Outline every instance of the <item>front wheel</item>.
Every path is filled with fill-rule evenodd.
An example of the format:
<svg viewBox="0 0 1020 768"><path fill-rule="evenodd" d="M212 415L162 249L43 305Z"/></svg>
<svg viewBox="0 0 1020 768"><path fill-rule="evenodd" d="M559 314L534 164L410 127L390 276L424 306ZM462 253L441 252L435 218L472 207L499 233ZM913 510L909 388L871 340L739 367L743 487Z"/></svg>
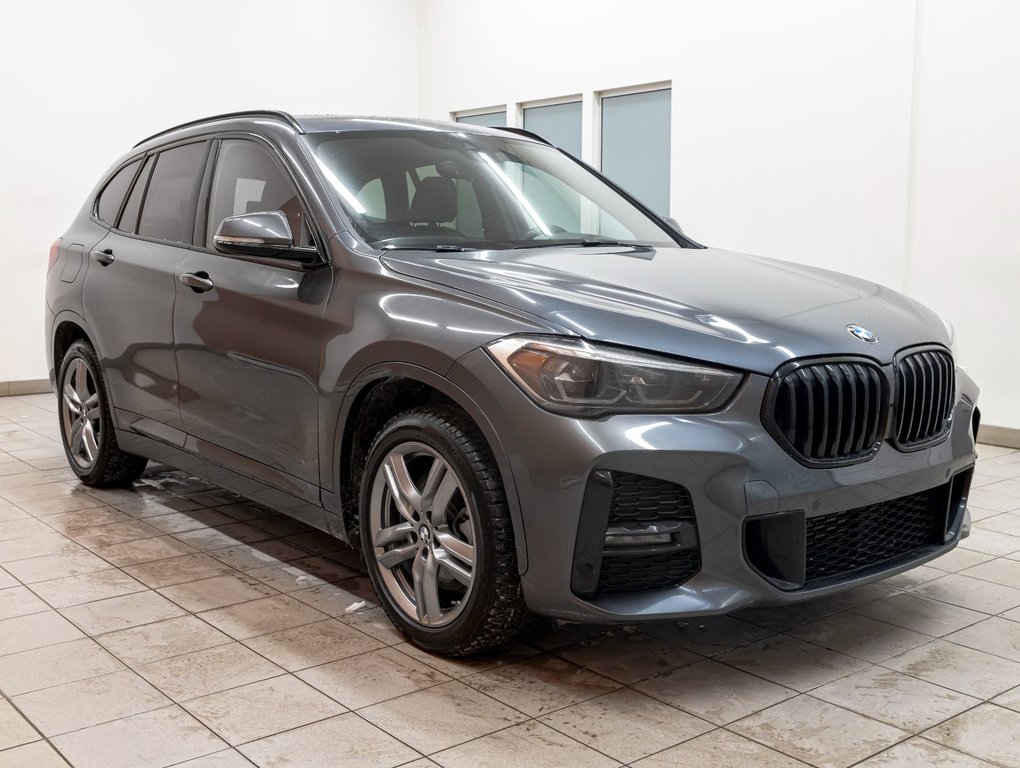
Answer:
<svg viewBox="0 0 1020 768"><path fill-rule="evenodd" d="M70 467L85 485L98 487L130 484L143 473L147 459L120 450L113 432L110 405L99 370L98 358L92 346L84 341L78 341L71 345L63 358L57 378L61 432L65 451Z"/></svg>
<svg viewBox="0 0 1020 768"><path fill-rule="evenodd" d="M474 423L462 412L451 407L430 406L413 409L392 419L376 437L363 474L361 492L361 540L371 579L384 609L397 627L423 649L449 655L467 655L504 646L515 638L525 614L518 573L513 533L502 482L492 454Z"/></svg>

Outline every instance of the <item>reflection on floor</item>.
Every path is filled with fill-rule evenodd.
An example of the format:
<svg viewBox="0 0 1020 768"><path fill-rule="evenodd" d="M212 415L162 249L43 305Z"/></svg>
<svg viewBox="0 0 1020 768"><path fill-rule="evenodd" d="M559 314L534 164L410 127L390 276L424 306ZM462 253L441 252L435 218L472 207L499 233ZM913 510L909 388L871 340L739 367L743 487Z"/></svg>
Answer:
<svg viewBox="0 0 1020 768"><path fill-rule="evenodd" d="M1020 452L983 446L972 501L975 533L955 551L930 565L832 599L785 610L755 610L711 620L611 628L536 622L517 647L500 656L458 662L429 656L404 643L379 610L355 554L328 537L177 472L154 471L131 490L91 491L72 481L59 444L52 396L0 398L0 768L183 766L209 768L327 766L550 766L711 766L1020 766Z"/></svg>

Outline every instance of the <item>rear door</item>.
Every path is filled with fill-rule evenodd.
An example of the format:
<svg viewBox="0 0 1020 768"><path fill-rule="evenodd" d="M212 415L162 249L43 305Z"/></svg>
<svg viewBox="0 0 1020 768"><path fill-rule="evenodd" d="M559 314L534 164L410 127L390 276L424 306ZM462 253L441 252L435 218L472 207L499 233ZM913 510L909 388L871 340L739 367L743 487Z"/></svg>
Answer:
<svg viewBox="0 0 1020 768"><path fill-rule="evenodd" d="M235 455L219 454L219 460L244 468L237 455L274 469L276 474L247 469L298 495L314 494L318 484L318 391L323 331L323 315L331 286L331 270L323 258L311 268L280 260L222 255L214 250L212 237L223 218L248 213L280 210L286 214L297 245L318 251L306 208L291 175L273 148L259 139L238 137L219 140L211 176L200 209L195 245L179 265L173 326L180 383L180 411L187 433ZM180 279L191 275L207 282L193 288ZM306 482L295 485L278 472Z"/></svg>
<svg viewBox="0 0 1020 768"><path fill-rule="evenodd" d="M172 315L175 296L175 271L191 244L197 199L210 141L189 142L148 154L108 235L92 248L84 286L85 317L94 337L119 426L133 426L149 433L164 434L159 425L181 427L177 392L178 380L173 345Z"/></svg>

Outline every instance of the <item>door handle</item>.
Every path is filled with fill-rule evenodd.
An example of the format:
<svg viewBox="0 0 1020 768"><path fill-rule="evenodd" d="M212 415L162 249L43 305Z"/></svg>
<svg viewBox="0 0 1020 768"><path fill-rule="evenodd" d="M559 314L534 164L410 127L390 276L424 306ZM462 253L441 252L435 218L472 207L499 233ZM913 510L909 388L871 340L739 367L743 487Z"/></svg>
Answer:
<svg viewBox="0 0 1020 768"><path fill-rule="evenodd" d="M215 287L213 282L209 277L208 273L204 272L199 272L195 273L187 273L181 274L179 278L182 283L190 288L197 293L203 293L213 289Z"/></svg>
<svg viewBox="0 0 1020 768"><path fill-rule="evenodd" d="M115 261L112 249L108 248L101 251L96 251L91 254L94 260L103 266L107 266Z"/></svg>

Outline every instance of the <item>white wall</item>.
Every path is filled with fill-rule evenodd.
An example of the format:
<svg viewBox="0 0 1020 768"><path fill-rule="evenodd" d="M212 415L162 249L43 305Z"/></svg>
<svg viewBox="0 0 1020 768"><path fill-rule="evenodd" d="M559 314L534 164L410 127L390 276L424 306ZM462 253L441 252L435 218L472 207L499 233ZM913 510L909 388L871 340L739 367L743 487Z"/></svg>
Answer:
<svg viewBox="0 0 1020 768"><path fill-rule="evenodd" d="M95 183L114 160L145 136L185 120L238 109L277 108L299 113L319 112L413 114L417 111L417 3L413 0L350 0L314 1L230 0L147 3L128 0L57 1L7 4L0 39L0 101L3 105L0 140L4 156L0 200L4 245L0 258L0 382L45 378L42 291L49 246L67 227Z"/></svg>
<svg viewBox="0 0 1020 768"><path fill-rule="evenodd" d="M1016 394L1020 346L1010 335L1020 326L1020 235L1020 50L1014 35L1020 24L1020 5L1008 0L723 0L719 1L593 0L584 4L538 0L517 0L510 14L503 5L459 0L422 0L420 23L420 109L423 116L446 118L453 112L508 103L511 119L520 102L584 93L585 160L595 162L596 91L668 80L673 88L671 212L694 238L713 245L812 264L864 276L919 297L955 323L960 333L960 358L983 388L981 404L985 423L1020 429L1020 399Z"/></svg>

